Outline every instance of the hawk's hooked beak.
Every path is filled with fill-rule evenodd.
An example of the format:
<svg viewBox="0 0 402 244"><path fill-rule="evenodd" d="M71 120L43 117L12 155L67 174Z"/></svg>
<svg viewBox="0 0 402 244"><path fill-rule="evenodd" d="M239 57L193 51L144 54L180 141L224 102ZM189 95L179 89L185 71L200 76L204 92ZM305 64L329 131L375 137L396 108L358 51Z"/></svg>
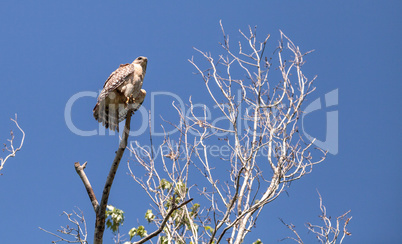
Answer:
<svg viewBox="0 0 402 244"><path fill-rule="evenodd" d="M147 61L148 61L147 57L143 57L142 62L143 60L142 65L144 67L148 66L147 65Z"/></svg>

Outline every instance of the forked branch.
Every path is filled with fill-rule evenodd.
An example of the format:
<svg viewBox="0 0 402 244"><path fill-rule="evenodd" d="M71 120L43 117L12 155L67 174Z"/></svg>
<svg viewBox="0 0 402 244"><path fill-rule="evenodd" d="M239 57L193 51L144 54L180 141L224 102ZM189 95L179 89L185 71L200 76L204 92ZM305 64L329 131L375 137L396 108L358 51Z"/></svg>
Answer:
<svg viewBox="0 0 402 244"><path fill-rule="evenodd" d="M103 240L103 235L105 227L106 209L110 192L117 170L124 152L127 146L127 141L129 136L132 111L128 111L125 125L121 140L110 170L105 184L101 200L99 207L96 212L95 232L94 235L94 244L102 244Z"/></svg>
<svg viewBox="0 0 402 244"><path fill-rule="evenodd" d="M319 192L318 192L320 204L321 215L318 217L322 220L323 224L318 224L316 225L309 223L306 224L308 230L315 234L316 238L323 244L337 244L337 243L341 244L346 236L350 236L352 234L347 230L347 226L352 218L352 216L348 217L348 214L352 211L350 210L341 215L337 217L335 223L332 221L330 216L327 216L327 212L326 208L323 204L322 198ZM289 229L293 232L296 238L292 237L287 237L281 240L291 239L300 244L304 243L295 228L294 224L287 224L281 219L280 219L283 224Z"/></svg>
<svg viewBox="0 0 402 244"><path fill-rule="evenodd" d="M14 145L14 139L15 139L13 131L10 132L11 138L7 140L9 143L9 145L5 144L4 143L5 148L2 150L9 152L7 156L4 158L0 158L0 171L2 170L7 160L12 157L15 157L16 153L21 150L22 146L23 146L25 137L25 133L19 125L17 121L17 114L15 114L15 119L9 119L14 122L16 126L20 131L22 134L22 136L19 147L15 148Z"/></svg>
<svg viewBox="0 0 402 244"><path fill-rule="evenodd" d="M77 173L80 177L87 191L89 197L91 201L93 207L96 214L95 228L94 239L94 244L103 244L103 235L105 228L106 210L109 196L112 185L118 168L124 152L127 146L127 142L130 130L130 125L132 113L133 112L129 111L126 118L125 125L121 140L110 170L106 180L100 204L97 199L90 183L84 171L87 164L87 162L80 166L79 162L75 162L75 168Z"/></svg>
<svg viewBox="0 0 402 244"><path fill-rule="evenodd" d="M56 241L52 241L52 243L63 242L69 243L73 243L88 244L87 237L87 228L85 219L82 211L78 208L77 208L80 212L81 213L77 213L77 212L73 210L73 213L67 214L69 213L63 212L63 214L61 214L66 216L71 225L71 227L68 223L65 227L61 226L59 230L56 231L60 233L61 234L56 234L52 232L46 230L40 227L38 228L41 230L58 238Z"/></svg>

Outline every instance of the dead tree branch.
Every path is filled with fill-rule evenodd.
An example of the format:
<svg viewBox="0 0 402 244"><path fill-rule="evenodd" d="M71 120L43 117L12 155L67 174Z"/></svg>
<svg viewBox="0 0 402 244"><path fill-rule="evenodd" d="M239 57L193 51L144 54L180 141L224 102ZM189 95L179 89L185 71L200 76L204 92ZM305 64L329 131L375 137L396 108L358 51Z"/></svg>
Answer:
<svg viewBox="0 0 402 244"><path fill-rule="evenodd" d="M280 220L287 228L293 232L296 237L297 238L291 237L287 237L280 240L281 241L288 239L290 239L298 243L298 244L302 244L304 243L298 233L295 229L295 226L292 224L287 224L282 220L284 219L280 219Z"/></svg>
<svg viewBox="0 0 402 244"><path fill-rule="evenodd" d="M95 212L97 212L99 205L92 187L86 175L84 170L87 164L87 162L86 162L81 166L79 162L76 162L74 165L77 173L80 177L87 191L87 193L89 197Z"/></svg>
<svg viewBox="0 0 402 244"><path fill-rule="evenodd" d="M346 216L352 211L350 210L341 215L337 217L334 224L331 220L331 216L327 216L327 212L326 208L323 204L322 198L319 192L317 191L319 196L320 202L320 206L321 214L319 217L325 225L316 225L309 223L306 224L308 229L315 234L317 239L324 244L334 244L338 243L341 244L346 236L350 236L351 234L346 228L352 218Z"/></svg>
<svg viewBox="0 0 402 244"><path fill-rule="evenodd" d="M321 215L318 216L324 224L318 224L316 225L309 223L306 224L308 230L315 234L316 238L323 244L338 244L336 243L342 244L345 237L352 235L346 228L352 218L346 216L352 211L350 210L341 215L337 217L334 224L330 216L327 216L327 212L326 208L323 204L322 198L319 192L317 191L319 196L320 204ZM287 237L281 240L290 239L300 244L304 243L296 230L294 225L290 224L286 224L282 219L280 219L283 224L289 229L293 232L296 238L292 237Z"/></svg>
<svg viewBox="0 0 402 244"><path fill-rule="evenodd" d="M19 147L15 148L14 145L14 138L15 140L14 134L12 130L10 132L11 138L6 140L9 142L9 145L5 144L4 145L5 148L2 150L10 153L4 158L0 158L0 171L2 170L7 160L12 157L15 157L16 153L21 150L22 146L23 146L25 137L25 133L19 125L17 121L17 114L15 114L15 119L9 119L14 122L16 126L20 131L22 134L22 136Z"/></svg>
<svg viewBox="0 0 402 244"><path fill-rule="evenodd" d="M92 187L84 171L87 164L87 161L81 166L78 161L75 164L75 168L77 173L80 177L87 191L87 193L90 199L96 215L95 227L94 238L94 244L103 244L103 236L105 228L106 210L109 196L112 185L118 168L124 152L127 146L127 142L129 135L132 112L128 111L125 125L121 140L120 139L119 147L117 151L108 175L106 181L103 191L102 198L99 204Z"/></svg>
<svg viewBox="0 0 402 244"><path fill-rule="evenodd" d="M105 214L107 206L109 195L114 179L116 173L122 157L125 150L127 146L127 141L129 136L132 111L128 111L124 129L122 134L122 138L120 142L119 147L117 151L107 178L104 188L100 204L96 212L96 217L94 239L94 244L102 244L103 240L103 235L105 227L105 222L106 216Z"/></svg>
<svg viewBox="0 0 402 244"><path fill-rule="evenodd" d="M67 237L61 236L52 232L46 230L40 227L38 228L41 230L58 238L58 240L54 241L51 242L53 243L62 242L73 243L88 244L87 239L87 231L86 222L82 211L78 208L77 208L80 212L80 214L73 210L73 211L74 212L69 214L65 212L64 211L62 215L66 215L68 219L69 222L73 224L74 227L67 225L64 227L62 226L60 230L56 230ZM72 217L73 213L77 218ZM74 238L73 240L70 238Z"/></svg>

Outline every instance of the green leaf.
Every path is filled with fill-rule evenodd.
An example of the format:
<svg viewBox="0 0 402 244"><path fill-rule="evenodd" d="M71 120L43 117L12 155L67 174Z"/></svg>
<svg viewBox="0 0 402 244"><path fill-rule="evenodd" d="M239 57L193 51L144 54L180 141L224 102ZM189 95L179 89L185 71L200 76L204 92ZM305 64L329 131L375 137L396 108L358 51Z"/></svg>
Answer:
<svg viewBox="0 0 402 244"><path fill-rule="evenodd" d="M162 236L161 235L159 244L168 244L168 240L166 236Z"/></svg>
<svg viewBox="0 0 402 244"><path fill-rule="evenodd" d="M180 181L176 183L176 186L174 190L176 196L180 197L186 194L188 190L188 187L187 189L186 184L181 181Z"/></svg>
<svg viewBox="0 0 402 244"><path fill-rule="evenodd" d="M263 242L259 239L258 239L254 242L252 243L254 244L263 244Z"/></svg>
<svg viewBox="0 0 402 244"><path fill-rule="evenodd" d="M144 227L145 226L139 226L137 230L137 235L141 237L142 238L146 236L147 236L147 232Z"/></svg>
<svg viewBox="0 0 402 244"><path fill-rule="evenodd" d="M172 185L170 182L165 179L163 179L160 181L160 185L159 187L164 190L168 189L167 190L171 189Z"/></svg>
<svg viewBox="0 0 402 244"><path fill-rule="evenodd" d="M196 203L190 208L191 210L190 216L192 217L195 217L197 214L200 207L200 204Z"/></svg>
<svg viewBox="0 0 402 244"><path fill-rule="evenodd" d="M146 236L147 236L147 232L144 227L145 226L139 226L136 228L132 228L128 233L130 237L130 242L132 238L137 235L138 236L142 238Z"/></svg>
<svg viewBox="0 0 402 244"><path fill-rule="evenodd" d="M124 220L124 211L118 209L111 205L107 205L107 209L105 214L107 219L107 220L106 224L108 228L112 230L114 233L117 232L119 227L123 224Z"/></svg>
<svg viewBox="0 0 402 244"><path fill-rule="evenodd" d="M130 242L131 240L137 233L137 229L136 228L132 228L128 233L130 237Z"/></svg>
<svg viewBox="0 0 402 244"><path fill-rule="evenodd" d="M212 234L214 230L213 228L209 226L206 226L204 227L206 231L208 231Z"/></svg>
<svg viewBox="0 0 402 244"><path fill-rule="evenodd" d="M149 223L150 223L154 220L155 216L152 212L152 211L153 210L149 209L146 211L145 218L148 222Z"/></svg>

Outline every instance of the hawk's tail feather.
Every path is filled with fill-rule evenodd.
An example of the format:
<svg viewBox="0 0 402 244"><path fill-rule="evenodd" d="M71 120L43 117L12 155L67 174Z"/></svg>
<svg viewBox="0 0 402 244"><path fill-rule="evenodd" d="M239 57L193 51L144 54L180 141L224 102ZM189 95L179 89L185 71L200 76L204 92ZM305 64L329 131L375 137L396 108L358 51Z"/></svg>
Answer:
<svg viewBox="0 0 402 244"><path fill-rule="evenodd" d="M115 131L119 131L118 111L118 108L114 108L110 109L109 106L107 110L108 112L107 122L109 126L109 128L110 130Z"/></svg>
<svg viewBox="0 0 402 244"><path fill-rule="evenodd" d="M113 131L115 131L115 130L119 131L118 116L118 109L111 108L111 109L103 102L101 102L96 104L94 108L93 113L94 118L106 128L108 128Z"/></svg>

